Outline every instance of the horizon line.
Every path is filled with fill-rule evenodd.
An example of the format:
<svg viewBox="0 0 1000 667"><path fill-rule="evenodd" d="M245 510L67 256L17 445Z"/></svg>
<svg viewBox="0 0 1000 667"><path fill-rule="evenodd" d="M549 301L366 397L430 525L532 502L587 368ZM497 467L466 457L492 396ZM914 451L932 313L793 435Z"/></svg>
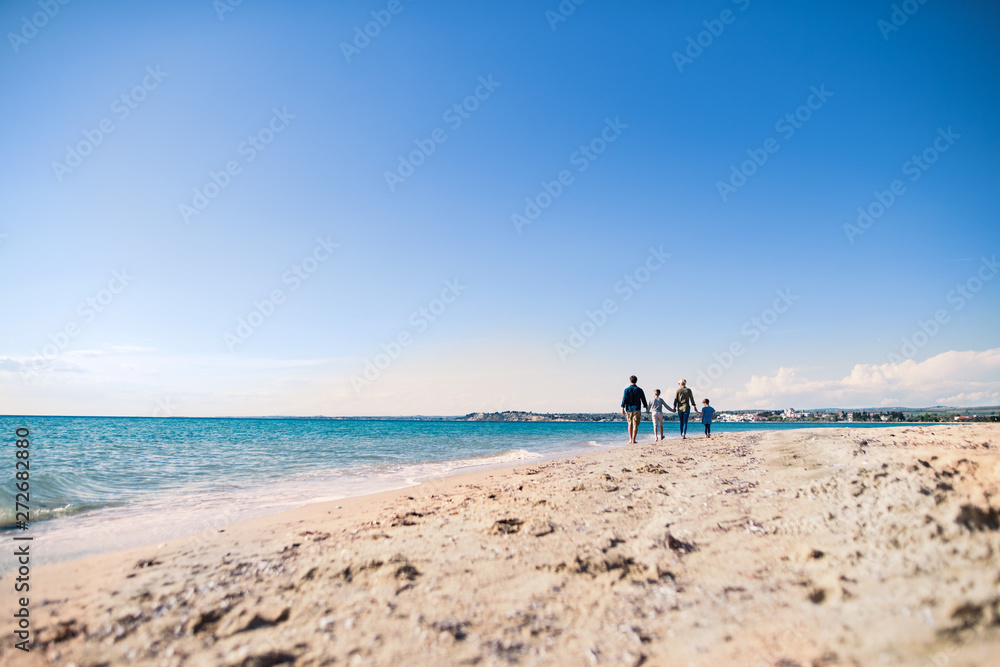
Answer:
<svg viewBox="0 0 1000 667"><path fill-rule="evenodd" d="M421 419L454 419L476 414L500 414L519 413L537 415L619 415L619 411L599 412L578 412L568 411L538 412L527 410L518 410L484 411L480 410L461 414L445 415L412 414L408 415L226 415L202 416L180 415L82 415L60 414L0 414L0 418L36 418L40 417L124 419L142 418L147 419L327 419L336 420L363 419L367 420L420 418ZM897 407L820 408L810 408L794 411L799 413L812 412L879 412L937 410L969 411L978 410L1000 410L1000 406L992 405L963 407L937 405L915 408L903 406ZM785 411L780 408L740 408L716 411L722 413L777 411Z"/></svg>

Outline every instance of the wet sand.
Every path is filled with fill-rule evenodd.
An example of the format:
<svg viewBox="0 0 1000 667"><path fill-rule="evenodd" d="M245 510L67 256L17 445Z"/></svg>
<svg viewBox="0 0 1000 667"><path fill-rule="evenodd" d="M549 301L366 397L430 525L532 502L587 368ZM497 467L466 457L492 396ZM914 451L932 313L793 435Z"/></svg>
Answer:
<svg viewBox="0 0 1000 667"><path fill-rule="evenodd" d="M32 652L13 649L14 573L0 578L0 608L6 610L0 660L5 665L314 665L335 664L420 665L595 664L622 665L990 665L1000 653L1000 429L993 425L937 425L874 429L821 429L739 434L645 443L558 460L443 479L414 488L313 506L147 547L32 569L30 596Z"/></svg>

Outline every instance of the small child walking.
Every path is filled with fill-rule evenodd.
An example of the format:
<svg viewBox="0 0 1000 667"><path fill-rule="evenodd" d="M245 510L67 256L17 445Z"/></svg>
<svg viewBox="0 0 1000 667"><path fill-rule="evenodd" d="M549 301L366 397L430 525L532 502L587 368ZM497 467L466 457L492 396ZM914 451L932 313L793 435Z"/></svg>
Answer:
<svg viewBox="0 0 1000 667"><path fill-rule="evenodd" d="M702 418L702 422L704 425L706 437L711 437L710 433L712 420L715 409L709 406L709 399L703 399L703 407L701 411Z"/></svg>

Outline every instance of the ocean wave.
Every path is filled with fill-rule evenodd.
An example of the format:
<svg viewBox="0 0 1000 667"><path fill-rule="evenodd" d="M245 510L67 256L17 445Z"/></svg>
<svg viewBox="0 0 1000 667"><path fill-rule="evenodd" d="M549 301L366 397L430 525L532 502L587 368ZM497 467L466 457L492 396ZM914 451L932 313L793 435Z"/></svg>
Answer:
<svg viewBox="0 0 1000 667"><path fill-rule="evenodd" d="M41 507L31 506L28 514L29 524L36 522L72 516L109 507L119 506L123 503L111 503L101 504L87 503L81 504L71 503L55 507ZM0 508L0 531L14 529L18 526L19 521L16 513L13 500L9 503Z"/></svg>
<svg viewBox="0 0 1000 667"><path fill-rule="evenodd" d="M108 507L122 506L128 492L138 494L123 484L118 488L73 471L63 471L32 475L28 494L30 498L28 514L29 523L71 516ZM18 524L16 488L4 485L0 487L0 530L13 528Z"/></svg>

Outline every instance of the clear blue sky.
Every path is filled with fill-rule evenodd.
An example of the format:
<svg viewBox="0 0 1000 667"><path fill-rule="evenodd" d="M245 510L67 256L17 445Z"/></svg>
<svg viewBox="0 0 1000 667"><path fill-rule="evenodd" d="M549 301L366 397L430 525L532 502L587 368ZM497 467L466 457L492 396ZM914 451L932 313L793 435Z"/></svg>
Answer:
<svg viewBox="0 0 1000 667"><path fill-rule="evenodd" d="M457 414L484 409L616 411L629 374L670 392L682 376L719 408L999 404L1000 400L1000 282L990 261L1000 248L997 220L1000 146L1000 10L983 2L929 0L903 21L889 2L773 3L742 0L699 3L585 2L557 21L560 2L276 2L68 3L50 17L36 1L0 4L3 147L0 234L0 412L9 414L232 415ZM878 191L894 199L867 228L857 227L858 207L879 211ZM527 197L549 205L529 224L516 224ZM420 145L435 147L411 173L398 164ZM196 188L216 195L195 216ZM763 165L747 164L745 182L731 173L754 154ZM613 312L582 326L607 301ZM645 282L631 293L623 277ZM542 181L560 194L549 202ZM280 304L263 303L278 289ZM933 164L909 162L924 153Z"/></svg>

